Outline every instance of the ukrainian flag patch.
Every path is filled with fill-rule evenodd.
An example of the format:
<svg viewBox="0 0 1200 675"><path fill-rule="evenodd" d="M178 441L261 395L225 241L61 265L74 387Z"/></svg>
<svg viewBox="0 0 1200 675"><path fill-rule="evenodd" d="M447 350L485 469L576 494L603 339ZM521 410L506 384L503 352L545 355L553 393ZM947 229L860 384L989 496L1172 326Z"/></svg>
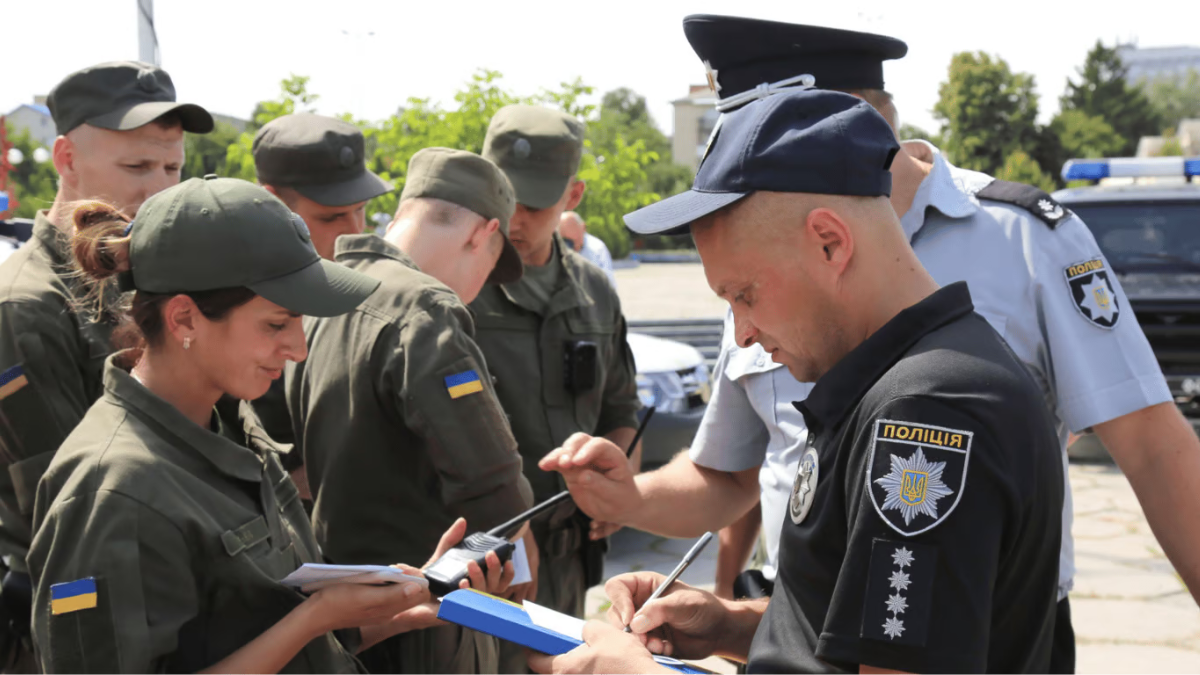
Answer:
<svg viewBox="0 0 1200 675"><path fill-rule="evenodd" d="M483 386L478 373L474 370L469 370L461 373L445 377L445 383L452 400L465 396L483 391Z"/></svg>
<svg viewBox="0 0 1200 675"><path fill-rule="evenodd" d="M28 380L24 373L22 366L18 364L0 373L0 401L8 397L28 384Z"/></svg>
<svg viewBox="0 0 1200 675"><path fill-rule="evenodd" d="M95 578L91 577L75 581L51 585L51 609L53 615L59 615L86 609L96 608L98 600L97 588Z"/></svg>

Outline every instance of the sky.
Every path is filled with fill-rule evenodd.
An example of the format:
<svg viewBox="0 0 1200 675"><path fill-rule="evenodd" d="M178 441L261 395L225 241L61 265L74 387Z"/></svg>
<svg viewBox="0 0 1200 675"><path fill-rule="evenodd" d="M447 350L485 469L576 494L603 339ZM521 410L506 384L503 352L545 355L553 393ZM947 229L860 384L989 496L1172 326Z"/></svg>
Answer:
<svg viewBox="0 0 1200 675"><path fill-rule="evenodd" d="M1197 45L1194 2L1141 0L1135 3L1010 0L992 5L976 2L799 2L795 0L688 0L605 0L601 2L501 2L401 0L207 0L203 3L157 0L154 11L162 64L174 80L179 100L201 104L211 111L247 118L257 101L276 97L280 80L292 73L311 76L310 90L321 96L315 108L326 115L347 112L371 120L387 117L410 96L453 104L452 95L480 67L502 72L504 87L526 95L580 77L600 93L624 86L646 97L658 126L669 135L673 130L671 101L685 96L689 85L705 83L705 71L682 34L681 19L692 13L729 14L887 34L909 43L908 56L885 64L886 88L895 94L902 120L934 132L939 126L931 113L954 52L983 51L1003 57L1015 71L1033 73L1041 99L1040 118L1044 123L1055 113L1063 86L1098 38L1107 43L1135 41L1141 47ZM0 27L7 57L0 73L0 113L48 92L67 73L101 61L135 59L138 54L136 0L19 0L3 3Z"/></svg>

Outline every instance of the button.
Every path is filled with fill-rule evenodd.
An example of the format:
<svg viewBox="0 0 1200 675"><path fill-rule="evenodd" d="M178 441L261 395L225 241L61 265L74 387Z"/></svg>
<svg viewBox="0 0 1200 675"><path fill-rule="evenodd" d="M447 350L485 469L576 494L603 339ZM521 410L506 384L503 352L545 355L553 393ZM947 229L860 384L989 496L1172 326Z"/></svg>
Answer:
<svg viewBox="0 0 1200 675"><path fill-rule="evenodd" d="M765 365L765 357L760 355L757 359L756 364L759 368Z"/></svg>
<svg viewBox="0 0 1200 675"><path fill-rule="evenodd" d="M202 178L205 180L214 180L220 177L216 174L207 174Z"/></svg>

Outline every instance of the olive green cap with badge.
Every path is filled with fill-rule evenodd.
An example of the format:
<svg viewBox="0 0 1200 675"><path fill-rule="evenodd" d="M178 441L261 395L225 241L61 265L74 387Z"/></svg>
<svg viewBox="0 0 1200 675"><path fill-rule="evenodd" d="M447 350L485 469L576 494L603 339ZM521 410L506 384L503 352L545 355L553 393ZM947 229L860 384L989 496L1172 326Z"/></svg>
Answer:
<svg viewBox="0 0 1200 675"><path fill-rule="evenodd" d="M518 203L534 209L548 208L561 199L570 180L579 169L583 146L584 130L582 123L564 112L537 106L519 104L503 107L492 117L485 140L482 155L502 168L513 185Z"/></svg>
<svg viewBox="0 0 1200 675"><path fill-rule="evenodd" d="M168 113L177 113L186 132L207 133L214 129L214 121L210 113L198 105L177 102L173 82L165 70L147 63L126 61L102 63L71 73L52 89L46 100L59 135L64 135L85 123L100 128L118 131L126 131L141 127Z"/></svg>
<svg viewBox="0 0 1200 675"><path fill-rule="evenodd" d="M494 269L488 279L489 283L513 283L522 277L524 269L519 255L509 239L509 225L516 203L513 187L503 171L488 159L467 151L436 147L422 149L411 158L407 169L405 186L399 201L414 198L432 198L456 204L489 220L498 219L504 242L503 249Z"/></svg>
<svg viewBox="0 0 1200 675"><path fill-rule="evenodd" d="M270 301L295 313L312 316L336 316L353 310L377 288L380 282L339 264L321 259L314 249L304 221L263 188L245 181L212 175L188 180L154 195L144 203L130 228L129 271L123 274L122 287L163 294L246 287Z"/></svg>
<svg viewBox="0 0 1200 675"><path fill-rule="evenodd" d="M366 168L365 140L361 131L353 125L337 119L309 113L301 113L280 117L263 126L255 136L252 149L259 184L294 189L306 198L325 206L343 206L364 202L392 191L393 186Z"/></svg>

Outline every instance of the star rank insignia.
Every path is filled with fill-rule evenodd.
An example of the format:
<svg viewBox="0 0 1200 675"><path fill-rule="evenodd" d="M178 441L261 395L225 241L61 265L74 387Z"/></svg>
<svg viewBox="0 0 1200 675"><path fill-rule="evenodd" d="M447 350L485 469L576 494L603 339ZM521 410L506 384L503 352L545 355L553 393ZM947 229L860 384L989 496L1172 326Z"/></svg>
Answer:
<svg viewBox="0 0 1200 675"><path fill-rule="evenodd" d="M867 590L864 601L861 637L892 643L920 646L925 644L931 608L932 589L936 568L938 550L935 546L906 542L900 543L884 539L875 539L872 544Z"/></svg>
<svg viewBox="0 0 1200 675"><path fill-rule="evenodd" d="M1102 259L1097 258L1068 266L1064 271L1073 303L1085 319L1100 328L1111 329L1115 327L1120 315L1120 307L1106 265Z"/></svg>
<svg viewBox="0 0 1200 675"><path fill-rule="evenodd" d="M896 532L907 537L918 535L931 529L946 519L958 504L965 486L966 474L973 436L972 432L904 421L880 419L875 422L868 469L868 490L877 513Z"/></svg>

